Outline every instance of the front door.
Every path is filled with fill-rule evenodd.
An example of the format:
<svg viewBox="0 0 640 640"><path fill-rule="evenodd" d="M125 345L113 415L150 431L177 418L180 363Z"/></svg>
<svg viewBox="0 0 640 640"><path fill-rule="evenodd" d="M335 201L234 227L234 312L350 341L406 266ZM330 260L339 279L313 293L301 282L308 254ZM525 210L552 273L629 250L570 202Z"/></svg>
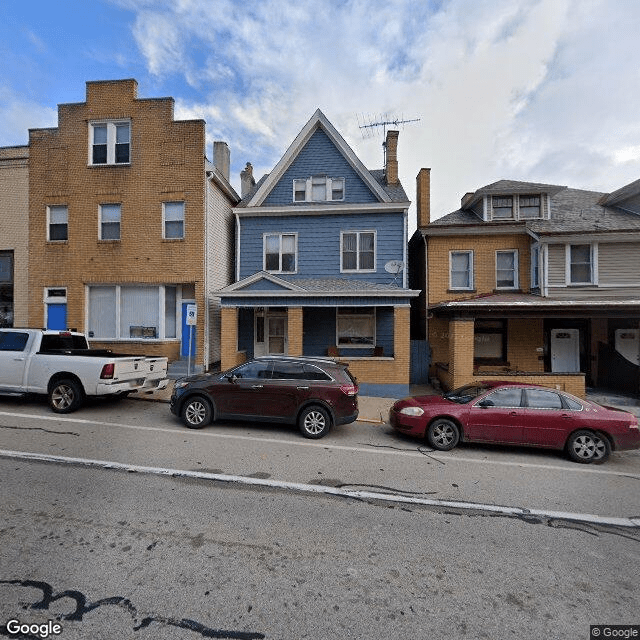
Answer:
<svg viewBox="0 0 640 640"><path fill-rule="evenodd" d="M18 390L23 386L23 380L26 364L27 345L29 334L20 332L8 332L0 331L0 387Z"/></svg>
<svg viewBox="0 0 640 640"><path fill-rule="evenodd" d="M47 317L46 328L50 330L67 330L67 303L47 303Z"/></svg>
<svg viewBox="0 0 640 640"><path fill-rule="evenodd" d="M286 311L274 311L267 309L256 311L255 316L254 341L254 354L256 357L268 355L287 355L287 316Z"/></svg>
<svg viewBox="0 0 640 640"><path fill-rule="evenodd" d="M640 330L636 329L616 329L615 334L615 350L630 362L637 365L640 365Z"/></svg>
<svg viewBox="0 0 640 640"><path fill-rule="evenodd" d="M576 328L551 329L551 371L567 373L580 371L580 330Z"/></svg>
<svg viewBox="0 0 640 640"><path fill-rule="evenodd" d="M479 400L473 401L469 411L467 427L465 431L466 439L471 440L502 443L523 443L522 412L522 389L518 387L508 387L491 392Z"/></svg>

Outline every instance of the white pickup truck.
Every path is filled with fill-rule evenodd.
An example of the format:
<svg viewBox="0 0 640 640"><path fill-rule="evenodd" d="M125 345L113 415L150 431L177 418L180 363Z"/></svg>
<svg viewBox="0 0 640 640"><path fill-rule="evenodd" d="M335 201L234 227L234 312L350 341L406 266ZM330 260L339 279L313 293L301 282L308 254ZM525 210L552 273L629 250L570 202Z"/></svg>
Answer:
<svg viewBox="0 0 640 640"><path fill-rule="evenodd" d="M125 395L134 391L153 391L167 386L167 358L115 354L108 350L90 349L84 334L71 331L56 331L32 329L2 328L0 332L0 394L19 395L31 393L48 395L50 407L55 413L69 413L79 408L87 396Z"/></svg>

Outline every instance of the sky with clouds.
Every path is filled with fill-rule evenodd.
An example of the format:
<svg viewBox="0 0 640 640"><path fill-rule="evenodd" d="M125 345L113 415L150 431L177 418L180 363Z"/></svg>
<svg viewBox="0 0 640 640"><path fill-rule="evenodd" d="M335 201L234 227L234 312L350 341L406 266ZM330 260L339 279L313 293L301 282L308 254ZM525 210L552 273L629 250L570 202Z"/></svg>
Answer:
<svg viewBox="0 0 640 640"><path fill-rule="evenodd" d="M233 186L239 191L239 172L249 160L258 178L271 170L317 107L322 110L368 168L382 168L382 127L360 128L364 123L420 119L401 126L398 153L400 177L411 200L415 199L415 176L421 167L431 167L432 220L456 209L463 194L500 179L545 182L608 192L640 178L640 120L636 101L640 92L640 49L637 44L640 2L633 0L260 0L1 0L0 11L0 146L28 144L28 128L57 126L57 104L84 101L87 80L136 78L139 97L174 97L176 118L203 118L207 121L208 157L213 140L225 140L231 148Z"/></svg>

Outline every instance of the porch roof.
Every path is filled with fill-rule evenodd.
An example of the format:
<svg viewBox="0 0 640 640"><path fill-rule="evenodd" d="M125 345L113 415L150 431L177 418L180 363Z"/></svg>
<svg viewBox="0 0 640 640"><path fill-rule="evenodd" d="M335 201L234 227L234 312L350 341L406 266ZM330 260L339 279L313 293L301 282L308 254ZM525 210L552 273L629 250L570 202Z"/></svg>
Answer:
<svg viewBox="0 0 640 640"><path fill-rule="evenodd" d="M453 315L466 316L486 316L498 313L503 317L512 316L533 316L538 317L550 315L557 316L568 316L585 315L603 317L640 314L640 299L618 298L607 298L572 300L565 300L546 298L531 294L509 293L498 293L494 294L485 294L463 299L440 302L429 306L429 311L438 316L449 316Z"/></svg>
<svg viewBox="0 0 640 640"><path fill-rule="evenodd" d="M277 299L280 306L289 303L298 304L301 299L317 300L325 298L328 304L334 299L357 298L397 300L404 304L408 304L410 298L417 297L420 291L408 289L392 284L383 284L373 283L365 280L334 277L328 278L317 278L283 277L261 271L215 292L223 301L231 304L240 299L255 299L255 304L263 306L267 301Z"/></svg>

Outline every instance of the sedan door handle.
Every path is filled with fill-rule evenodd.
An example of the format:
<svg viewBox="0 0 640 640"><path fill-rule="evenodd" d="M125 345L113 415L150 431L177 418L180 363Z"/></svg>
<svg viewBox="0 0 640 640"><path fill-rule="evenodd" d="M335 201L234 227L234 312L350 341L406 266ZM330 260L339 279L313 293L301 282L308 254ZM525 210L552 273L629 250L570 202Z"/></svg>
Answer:
<svg viewBox="0 0 640 640"><path fill-rule="evenodd" d="M297 390L308 390L309 388L309 386L296 386Z"/></svg>
<svg viewBox="0 0 640 640"><path fill-rule="evenodd" d="M519 414L515 411L511 411L510 414L512 416L516 416Z"/></svg>
<svg viewBox="0 0 640 640"><path fill-rule="evenodd" d="M259 389L263 388L263 385L252 385L251 389L252 388L255 389Z"/></svg>

